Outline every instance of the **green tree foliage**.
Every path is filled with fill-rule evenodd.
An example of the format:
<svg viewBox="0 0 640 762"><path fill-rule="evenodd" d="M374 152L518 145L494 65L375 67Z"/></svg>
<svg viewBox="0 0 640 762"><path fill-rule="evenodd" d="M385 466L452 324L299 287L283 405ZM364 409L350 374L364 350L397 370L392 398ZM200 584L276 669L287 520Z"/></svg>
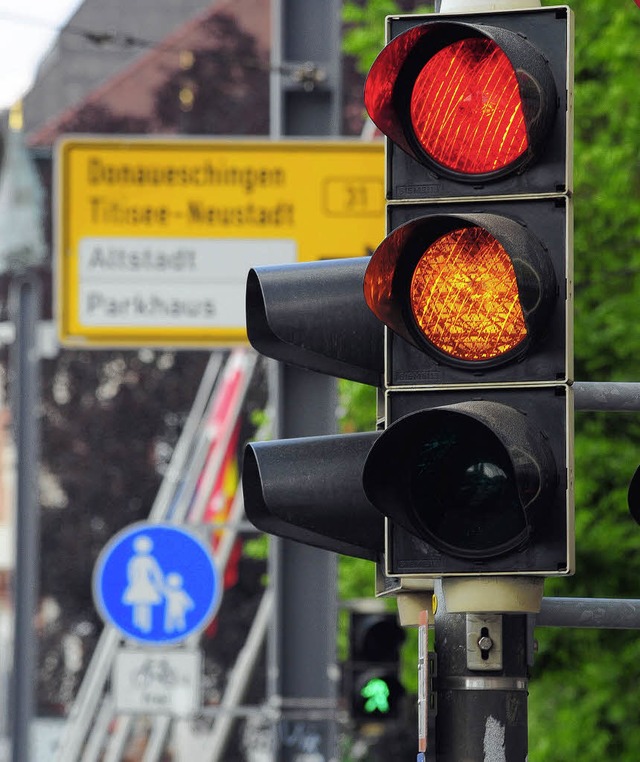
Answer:
<svg viewBox="0 0 640 762"><path fill-rule="evenodd" d="M411 6L411 12L418 13L428 13L433 11L433 3L418 5L414 3L403 3L392 0L369 0L364 4L347 0L343 7L343 20L350 25L344 37L343 49L348 54L355 57L357 70L363 74L367 72L384 43L384 17L409 10L407 6Z"/></svg>
<svg viewBox="0 0 640 762"><path fill-rule="evenodd" d="M638 105L638 89L640 13L633 2L608 3L604 0L572 0L576 20L575 159L575 259L576 281L576 373L578 378L636 380L640 377L637 347L640 310L638 291L640 272L640 177L638 142L640 132L640 109Z"/></svg>
<svg viewBox="0 0 640 762"><path fill-rule="evenodd" d="M603 0L571 0L576 20L575 90L575 335L576 377L580 380L639 380L640 310L640 167L638 145L640 130L639 89L635 72L640 71L640 12L633 2L608 3ZM532 687L530 707L530 758L537 762L559 762L566 759L599 760L604 758L630 762L637 759L640 737L637 709L640 693L637 688L640 645L636 633L601 630L538 630L539 651ZM613 597L638 597L640 530L628 515L626 495L629 480L640 461L640 423L637 415L576 413L576 522L577 574L571 580L547 582L546 594Z"/></svg>
<svg viewBox="0 0 640 762"><path fill-rule="evenodd" d="M580 380L640 381L640 170L640 84L640 11L633 0L568 0L575 15L575 150L574 167L575 257L575 377ZM640 746L639 702L640 640L634 631L537 629L539 647L530 693L530 758L534 762L563 762L567 760L635 762ZM637 415L577 412L575 445L577 574L569 579L547 581L546 595L621 597L640 597L640 531L628 514L626 496L629 480L640 462L640 422ZM364 5L348 2L344 17L354 25L346 37L345 48L358 57L360 71L366 71L382 44L383 16L396 11L391 0L370 0ZM371 397L365 406L362 392L348 392L357 405L347 417L350 428L375 415Z"/></svg>

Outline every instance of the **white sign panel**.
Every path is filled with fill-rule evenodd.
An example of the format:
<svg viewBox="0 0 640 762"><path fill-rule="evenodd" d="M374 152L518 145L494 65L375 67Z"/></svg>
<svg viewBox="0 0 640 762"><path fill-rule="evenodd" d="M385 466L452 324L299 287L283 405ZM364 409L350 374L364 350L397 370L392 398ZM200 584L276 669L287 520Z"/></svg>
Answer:
<svg viewBox="0 0 640 762"><path fill-rule="evenodd" d="M79 278L78 287L80 319L87 326L132 326L140 328L156 326L190 327L199 326L218 328L244 324L244 297L247 273L251 267L270 264L286 264L296 262L298 244L292 239L255 240L251 239L109 238L89 237L81 240L79 247Z"/></svg>
<svg viewBox="0 0 640 762"><path fill-rule="evenodd" d="M131 713L164 714L179 717L193 716L201 707L201 683L202 659L199 651L174 650L168 651L123 649L117 653L113 671L113 694L117 713Z"/></svg>

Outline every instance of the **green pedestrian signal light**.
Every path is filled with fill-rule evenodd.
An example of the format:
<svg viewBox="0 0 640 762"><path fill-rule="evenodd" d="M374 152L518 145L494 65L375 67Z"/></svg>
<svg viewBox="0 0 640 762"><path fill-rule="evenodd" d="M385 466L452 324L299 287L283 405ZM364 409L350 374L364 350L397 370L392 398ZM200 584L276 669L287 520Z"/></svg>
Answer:
<svg viewBox="0 0 640 762"><path fill-rule="evenodd" d="M351 714L356 721L393 720L399 716L405 691L399 679L400 649L405 637L405 633L399 624L396 615L388 612L369 612L352 611L350 617L350 654L344 669L346 695L350 702Z"/></svg>
<svg viewBox="0 0 640 762"><path fill-rule="evenodd" d="M390 690L388 682L382 678L377 677L368 680L361 690L361 697L365 700L364 709L365 712L371 714L378 712L382 714L388 714L390 711Z"/></svg>

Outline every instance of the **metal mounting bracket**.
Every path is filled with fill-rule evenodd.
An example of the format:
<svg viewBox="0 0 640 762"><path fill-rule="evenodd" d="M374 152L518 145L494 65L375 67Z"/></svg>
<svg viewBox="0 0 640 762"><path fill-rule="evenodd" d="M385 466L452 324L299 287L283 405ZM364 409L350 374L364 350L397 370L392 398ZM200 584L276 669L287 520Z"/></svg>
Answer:
<svg viewBox="0 0 640 762"><path fill-rule="evenodd" d="M502 614L466 614L466 636L467 666L469 670L488 671L500 671L503 666L503 641Z"/></svg>

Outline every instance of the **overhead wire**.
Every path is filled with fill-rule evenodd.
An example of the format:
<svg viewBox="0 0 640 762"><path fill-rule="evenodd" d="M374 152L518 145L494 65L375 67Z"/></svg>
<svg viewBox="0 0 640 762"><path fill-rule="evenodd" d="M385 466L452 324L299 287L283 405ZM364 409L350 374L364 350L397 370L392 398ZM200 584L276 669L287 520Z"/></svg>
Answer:
<svg viewBox="0 0 640 762"><path fill-rule="evenodd" d="M9 13L0 10L0 21L19 23L29 26L47 28L59 35L67 34L80 37L99 48L108 46L116 46L122 49L137 47L143 50L160 49L164 52L184 52L185 47L166 43L161 40L155 41L133 35L116 32L92 30L70 24L60 25L50 23L44 20L18 14ZM236 60L235 62L250 67L265 71L276 71L285 75L295 75L299 69L298 65L283 65L276 67L265 63L257 57L252 59ZM202 54L208 52L206 48L197 48L193 51Z"/></svg>

